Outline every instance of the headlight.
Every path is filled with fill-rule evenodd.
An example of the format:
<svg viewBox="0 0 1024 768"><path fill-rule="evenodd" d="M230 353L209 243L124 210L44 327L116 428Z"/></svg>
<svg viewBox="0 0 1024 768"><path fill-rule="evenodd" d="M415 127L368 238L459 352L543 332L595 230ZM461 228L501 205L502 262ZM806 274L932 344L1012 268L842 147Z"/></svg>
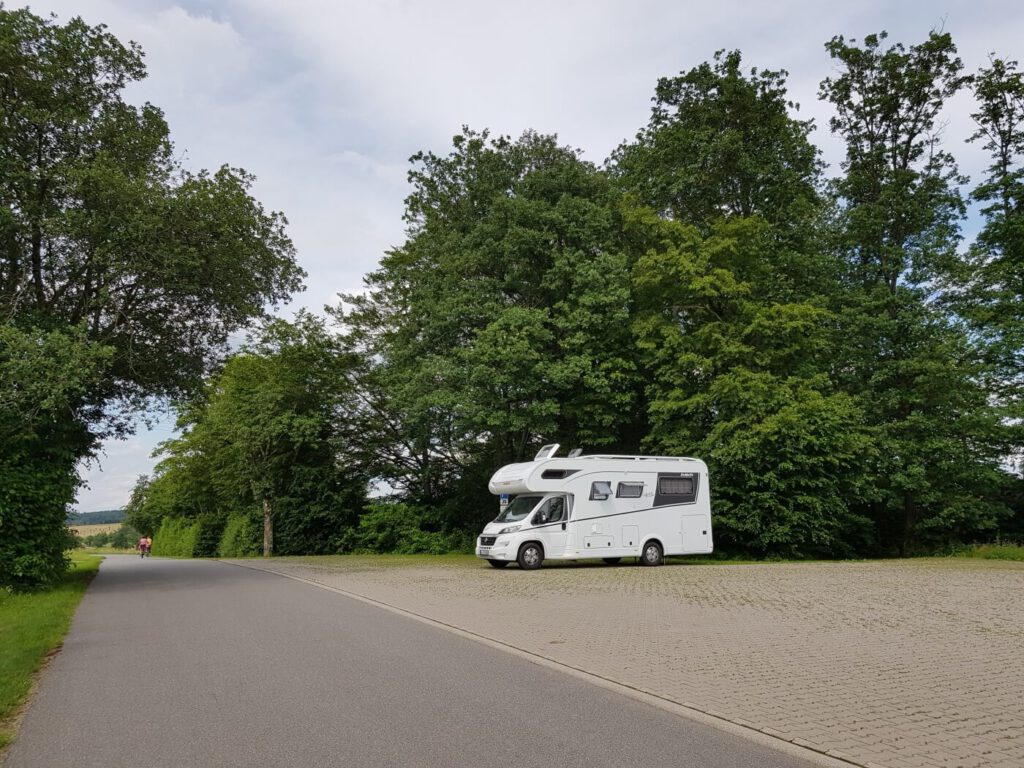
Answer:
<svg viewBox="0 0 1024 768"><path fill-rule="evenodd" d="M501 535L515 532L521 529L523 527L520 525L513 526L507 527L501 530L498 535Z"/></svg>

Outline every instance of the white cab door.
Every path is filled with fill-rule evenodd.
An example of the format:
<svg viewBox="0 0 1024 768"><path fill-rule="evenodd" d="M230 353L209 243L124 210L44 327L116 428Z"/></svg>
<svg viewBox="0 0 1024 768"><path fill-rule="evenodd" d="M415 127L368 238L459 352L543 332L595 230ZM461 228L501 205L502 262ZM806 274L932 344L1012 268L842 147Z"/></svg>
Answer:
<svg viewBox="0 0 1024 768"><path fill-rule="evenodd" d="M554 496L547 499L533 514L532 523L537 527L535 531L536 538L542 543L546 558L557 558L565 555L568 535L567 531L569 514L566 496Z"/></svg>

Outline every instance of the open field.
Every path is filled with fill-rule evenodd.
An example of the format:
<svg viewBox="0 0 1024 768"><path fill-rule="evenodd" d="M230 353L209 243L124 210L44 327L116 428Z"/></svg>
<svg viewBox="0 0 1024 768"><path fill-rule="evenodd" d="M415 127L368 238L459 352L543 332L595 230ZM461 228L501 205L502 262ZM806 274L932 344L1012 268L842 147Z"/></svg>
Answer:
<svg viewBox="0 0 1024 768"><path fill-rule="evenodd" d="M43 665L48 656L61 645L70 625L71 620L89 582L98 570L101 558L74 552L72 569L60 584L44 591L20 594L13 594L0 590L0 669L0 759L3 754L3 749L13 738L22 704L31 690L35 674Z"/></svg>
<svg viewBox="0 0 1024 768"><path fill-rule="evenodd" d="M122 523L105 523L101 524L97 524L68 526L82 538L93 535L103 533L113 533L122 527Z"/></svg>
<svg viewBox="0 0 1024 768"><path fill-rule="evenodd" d="M695 710L862 766L944 766L1016 768L1024 764L1024 668L1024 563L966 558L926 558L898 561L756 564L688 564L649 569L630 565L570 564L534 571L494 570L472 557L349 557L238 561L324 585L424 617Z"/></svg>

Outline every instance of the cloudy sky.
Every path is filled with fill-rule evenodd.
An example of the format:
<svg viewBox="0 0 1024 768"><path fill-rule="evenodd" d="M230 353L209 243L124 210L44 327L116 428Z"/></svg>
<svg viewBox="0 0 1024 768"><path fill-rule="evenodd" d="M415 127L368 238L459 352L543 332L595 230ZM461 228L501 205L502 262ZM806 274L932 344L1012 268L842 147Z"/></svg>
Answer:
<svg viewBox="0 0 1024 768"><path fill-rule="evenodd" d="M165 110L178 153L189 168L215 168L227 162L257 175L256 195L267 207L285 212L309 286L284 313L303 306L318 311L340 292L354 292L385 250L403 240L402 216L409 156L422 149L445 153L462 125L517 136L528 128L555 134L596 163L645 124L656 79L697 66L722 48L742 50L747 65L789 71L790 96L801 105L800 116L817 120L816 141L834 170L842 157L840 144L827 134L828 108L817 100L818 83L834 71L822 44L838 33L855 38L885 29L893 41L915 43L940 26L952 33L968 70L984 65L989 53L1024 58L1024 4L1007 0L898 0L834 4L817 1L567 0L290 0L50 0L30 4L35 13L55 13L60 21L78 15L144 47L149 77L128 90L129 101L149 101ZM137 473L150 471L152 447L172 433L167 419L129 440L108 443L98 463L82 471L89 486L80 492L78 506L85 511L123 506ZM963 170L975 177L986 162L979 148L962 144L971 131L969 98L964 95L947 108L945 135Z"/></svg>

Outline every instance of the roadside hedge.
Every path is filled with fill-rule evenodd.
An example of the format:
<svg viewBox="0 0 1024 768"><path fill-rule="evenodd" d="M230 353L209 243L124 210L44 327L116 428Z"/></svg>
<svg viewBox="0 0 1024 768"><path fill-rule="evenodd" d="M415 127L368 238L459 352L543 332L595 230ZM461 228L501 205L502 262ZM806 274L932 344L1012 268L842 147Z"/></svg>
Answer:
<svg viewBox="0 0 1024 768"><path fill-rule="evenodd" d="M218 547L218 553L220 557L242 557L260 555L261 547L262 528L255 524L249 514L236 514L228 517L221 536Z"/></svg>

